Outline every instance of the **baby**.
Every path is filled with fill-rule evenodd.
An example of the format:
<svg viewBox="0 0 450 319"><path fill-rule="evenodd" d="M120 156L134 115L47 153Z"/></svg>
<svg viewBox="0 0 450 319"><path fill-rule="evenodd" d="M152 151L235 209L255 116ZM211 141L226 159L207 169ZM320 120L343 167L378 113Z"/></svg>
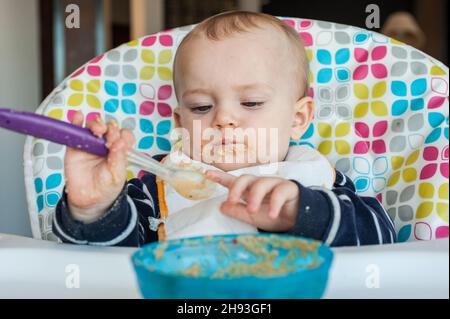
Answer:
<svg viewBox="0 0 450 319"><path fill-rule="evenodd" d="M126 182L126 152L134 145L134 137L130 131L118 128L114 121L106 124L99 120L86 124L93 133L106 139L110 150L108 158L102 158L72 149L67 149L65 160L66 185L64 194L57 206L53 223L53 231L63 242L107 246L138 246L159 240L204 235L232 233L274 232L313 238L333 246L394 243L395 231L389 216L376 199L358 196L350 179L334 169L327 160L316 151L305 146L289 146L291 139L298 140L306 131L313 117L314 103L308 92L309 67L303 44L295 30L275 17L263 14L246 12L228 12L211 17L199 24L184 38L177 51L174 63L174 84L178 105L174 113L176 126L183 129L182 140L169 154L154 157L165 165L186 166L205 171L207 178L221 185L209 198L198 200L184 198L170 185L151 174ZM83 115L79 112L73 118L73 124L82 125Z"/></svg>

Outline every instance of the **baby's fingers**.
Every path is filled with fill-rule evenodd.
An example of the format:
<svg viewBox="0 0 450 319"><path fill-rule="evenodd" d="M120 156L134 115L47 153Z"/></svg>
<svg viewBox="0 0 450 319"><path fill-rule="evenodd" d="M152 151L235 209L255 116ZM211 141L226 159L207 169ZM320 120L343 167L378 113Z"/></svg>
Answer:
<svg viewBox="0 0 450 319"><path fill-rule="evenodd" d="M126 143L123 139L119 139L110 146L109 152L107 160L107 164L109 168L109 170L112 175L114 184L116 184L122 180L126 175L127 159L127 153L128 147Z"/></svg>
<svg viewBox="0 0 450 319"><path fill-rule="evenodd" d="M132 148L134 141L134 136L129 130L123 129L120 132L120 137L116 140L114 142L110 147L110 151L108 157L108 163L111 168L116 168L121 170L125 170L128 162L127 157L128 150Z"/></svg>
<svg viewBox="0 0 450 319"><path fill-rule="evenodd" d="M250 186L246 200L249 213L255 213L259 210L262 203L264 199L281 181L277 179L259 179Z"/></svg>
<svg viewBox="0 0 450 319"><path fill-rule="evenodd" d="M291 191L291 186L287 183L281 183L273 189L270 199L269 210L269 217L273 219L277 219L280 214L281 210L284 205L289 199L291 196L290 189Z"/></svg>
<svg viewBox="0 0 450 319"><path fill-rule="evenodd" d="M120 132L120 137L124 142L126 146L127 150L128 149L134 148L133 147L135 140L133 133L129 130L125 129L121 129Z"/></svg>
<svg viewBox="0 0 450 319"><path fill-rule="evenodd" d="M89 129L90 129L93 134L100 137L104 135L107 131L107 125L99 118L96 119L98 120L91 121L85 126Z"/></svg>
<svg viewBox="0 0 450 319"><path fill-rule="evenodd" d="M237 178L231 187L229 192L228 199L231 203L238 203L248 188L257 178L257 177L253 175L249 175L245 174Z"/></svg>
<svg viewBox="0 0 450 319"><path fill-rule="evenodd" d="M206 171L206 177L217 183L218 183L227 188L230 188L233 184L237 177L234 176L225 172L217 170L210 170Z"/></svg>
<svg viewBox="0 0 450 319"><path fill-rule="evenodd" d="M74 125L78 126L82 126L84 120L84 116L82 112L81 111L77 111L74 115L71 122Z"/></svg>
<svg viewBox="0 0 450 319"><path fill-rule="evenodd" d="M112 121L107 124L107 131L105 137L107 145L108 148L112 146L116 141L120 139L120 130L116 122L114 121Z"/></svg>
<svg viewBox="0 0 450 319"><path fill-rule="evenodd" d="M229 189L229 194L227 200L233 203L238 203L245 191L248 186L255 178L254 176L250 175L243 175L239 177L236 177L228 173L217 170L208 170L206 173L206 177L214 181L215 182L220 184L225 187Z"/></svg>
<svg viewBox="0 0 450 319"><path fill-rule="evenodd" d="M222 212L226 215L252 225L254 224L254 220L253 220L251 215L249 214L247 210L247 206L245 204L239 203L236 204L228 202L223 202L220 208Z"/></svg>
<svg viewBox="0 0 450 319"><path fill-rule="evenodd" d="M125 162L126 162L127 145L126 144L122 139L119 139L111 145L109 154L108 155L108 160L110 163L117 164L121 164Z"/></svg>

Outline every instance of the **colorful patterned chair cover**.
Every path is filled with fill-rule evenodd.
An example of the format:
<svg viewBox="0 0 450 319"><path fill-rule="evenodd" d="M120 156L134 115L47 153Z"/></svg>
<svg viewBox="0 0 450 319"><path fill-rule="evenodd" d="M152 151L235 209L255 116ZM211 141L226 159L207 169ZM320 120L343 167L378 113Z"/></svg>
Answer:
<svg viewBox="0 0 450 319"><path fill-rule="evenodd" d="M315 119L302 139L291 144L307 144L318 149L355 182L358 192L378 198L395 221L399 241L424 240L448 237L449 171L449 107L448 68L438 61L411 47L380 34L355 27L319 21L290 18L281 18L295 28L304 40L311 65L311 92L316 102ZM187 26L144 37L122 45L91 60L67 78L43 102L36 112L67 122L77 110L82 110L89 120L99 115L107 121L114 118L122 127L131 129L136 137L136 149L152 154L165 153L171 149L169 134L173 126L172 115L176 102L172 82L172 65L175 52L180 41L194 26ZM28 206L34 238L57 240L51 231L52 213L60 197L64 182L63 169L64 147L42 140L28 137L25 147L25 174ZM129 178L142 174L136 168L130 167L128 174Z"/></svg>

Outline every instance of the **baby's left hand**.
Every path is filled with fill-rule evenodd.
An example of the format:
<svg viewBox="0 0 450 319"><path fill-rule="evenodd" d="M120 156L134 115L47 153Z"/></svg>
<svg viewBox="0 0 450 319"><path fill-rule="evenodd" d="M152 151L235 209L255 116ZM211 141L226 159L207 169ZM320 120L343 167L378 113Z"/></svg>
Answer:
<svg viewBox="0 0 450 319"><path fill-rule="evenodd" d="M228 199L222 203L220 208L223 213L229 216L255 226L260 229L273 232L286 232L292 230L295 224L299 205L299 188L294 182L282 178L274 177L261 177L247 174L237 177L221 171L209 170L206 174L207 177L229 189Z"/></svg>

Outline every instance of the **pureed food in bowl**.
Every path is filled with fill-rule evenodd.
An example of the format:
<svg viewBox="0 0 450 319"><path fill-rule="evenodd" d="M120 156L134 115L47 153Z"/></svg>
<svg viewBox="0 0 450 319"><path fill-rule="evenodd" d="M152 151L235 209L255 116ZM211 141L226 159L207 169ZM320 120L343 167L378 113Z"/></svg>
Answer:
<svg viewBox="0 0 450 319"><path fill-rule="evenodd" d="M267 234L243 235L211 236L161 242L148 245L137 251L132 258L141 292L145 298L320 298L325 289L332 257L331 250L317 241L291 236Z"/></svg>

